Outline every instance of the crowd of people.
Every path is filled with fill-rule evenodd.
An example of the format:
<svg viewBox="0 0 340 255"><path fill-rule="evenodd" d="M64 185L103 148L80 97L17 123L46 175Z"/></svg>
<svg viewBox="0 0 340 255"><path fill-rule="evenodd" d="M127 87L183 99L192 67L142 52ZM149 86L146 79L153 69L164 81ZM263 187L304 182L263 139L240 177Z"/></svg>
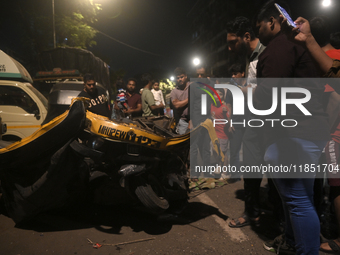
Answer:
<svg viewBox="0 0 340 255"><path fill-rule="evenodd" d="M136 93L137 80L133 78L129 78L125 87L117 89L116 101L111 105L105 91L102 91L101 87L96 86L95 76L89 73L84 75L84 90L78 95L81 97L85 97L90 98L89 110L97 114L113 119L129 118L155 116L159 116L164 115L165 105L163 93L159 86L159 81L152 78L151 74L147 73L143 74L141 78L141 82L143 86L140 93Z"/></svg>
<svg viewBox="0 0 340 255"><path fill-rule="evenodd" d="M246 98L251 92L254 109L264 110L271 109L273 88L299 87L309 91L309 100L304 101L303 106L287 107L286 115L297 122L293 128L266 124L260 128L255 128L248 125L230 125L231 118L236 123L241 123L253 118L282 119L281 98L278 99L278 109L271 112L269 116L258 116L251 112L245 99L244 106L244 115L234 114L235 106L232 93L226 89L216 89L215 100L208 97L205 112L201 109L203 95L214 85L209 83L210 76L206 67L201 66L196 69L197 78L205 80L190 82L186 70L179 67L174 70L177 82L170 95L170 103L177 125L176 132L181 136L208 119L225 119L230 124L214 126L221 150L226 156L222 164L235 166L239 170L241 165L240 158L240 151L243 144L243 166L260 166L268 164L273 166L302 165L320 165L320 156L324 150L327 165L337 166L340 158L340 113L337 105L340 101L336 82L332 82L328 85L318 82L312 82L310 78L327 77L338 78L340 74L340 52L336 34L331 37L330 22L324 17L315 17L309 21L300 17L295 22L295 27L291 27L275 6L277 2L289 12L289 7L285 2L269 0L252 20L245 17L238 17L228 23L226 29L228 50L237 55L246 56L244 62L231 63L229 70L231 78L229 82L241 89ZM340 175L327 173L327 178L335 214L339 230L339 238L321 243L320 234L320 214L318 207L320 194L315 194L316 172L311 171L289 177L284 172L273 172L268 176L269 198L278 221L282 221L284 232L272 241L264 244L264 249L281 254L319 254L319 250L334 253L340 253ZM146 73L141 76L142 94L136 92L136 79L129 79L125 88L119 92L114 108L131 118L139 116L159 116L164 114L165 101L158 80L154 80L150 74ZM229 228L239 228L249 225L256 227L261 224L260 188L263 174L259 172L249 176L243 175L245 196L244 209L240 216L230 221ZM108 103L101 92L94 92L95 81L93 77L84 77L84 90L80 95L91 98L91 110L99 114L112 118L116 118L115 114L110 115L102 106ZM199 156L207 166L212 158L209 146L210 139L207 131L203 131L199 139L191 144L191 167L196 165ZM278 79L267 78L308 78L308 82L294 83L283 83ZM292 101L301 99L301 93L293 91L285 95ZM240 170L229 176L231 182L240 180ZM303 108L310 114L304 114Z"/></svg>

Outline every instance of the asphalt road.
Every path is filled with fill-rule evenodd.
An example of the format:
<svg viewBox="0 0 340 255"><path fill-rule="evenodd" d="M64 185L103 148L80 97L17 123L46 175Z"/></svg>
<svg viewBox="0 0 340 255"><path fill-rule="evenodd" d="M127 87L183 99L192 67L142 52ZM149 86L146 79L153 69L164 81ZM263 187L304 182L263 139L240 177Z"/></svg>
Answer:
<svg viewBox="0 0 340 255"><path fill-rule="evenodd" d="M190 203L180 216L166 215L160 218L154 217L129 208L86 205L66 214L59 212L52 212L41 215L35 220L23 225L16 226L12 219L6 216L5 210L1 208L0 223L0 255L77 254L129 254L217 254L271 254L262 247L263 242L275 237L280 232L273 215L269 212L263 213L261 217L261 226L257 228L247 226L240 229L233 229L226 226L230 219L241 215L244 206L243 197L243 180L239 182L208 190L202 190L191 193ZM266 190L264 179L262 191L265 199ZM95 248L97 243L103 246Z"/></svg>

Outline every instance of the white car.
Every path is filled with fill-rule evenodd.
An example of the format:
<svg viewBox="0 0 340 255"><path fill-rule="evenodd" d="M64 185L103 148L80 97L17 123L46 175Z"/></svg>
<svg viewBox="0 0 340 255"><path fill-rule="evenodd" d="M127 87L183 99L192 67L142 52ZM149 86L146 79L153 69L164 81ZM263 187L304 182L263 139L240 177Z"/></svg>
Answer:
<svg viewBox="0 0 340 255"><path fill-rule="evenodd" d="M28 82L23 82L7 80L0 80L0 113L2 120L7 126L7 132L3 135L2 139L6 141L17 141L30 135L38 129L45 118L46 119L48 102L44 96Z"/></svg>

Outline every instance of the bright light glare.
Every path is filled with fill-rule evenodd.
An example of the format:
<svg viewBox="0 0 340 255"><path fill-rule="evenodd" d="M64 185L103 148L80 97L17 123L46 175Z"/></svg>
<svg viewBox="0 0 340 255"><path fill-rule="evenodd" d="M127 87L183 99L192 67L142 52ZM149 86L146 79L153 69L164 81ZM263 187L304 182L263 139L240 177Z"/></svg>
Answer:
<svg viewBox="0 0 340 255"><path fill-rule="evenodd" d="M194 58L193 60L193 64L196 66L200 64L200 60L198 58Z"/></svg>
<svg viewBox="0 0 340 255"><path fill-rule="evenodd" d="M323 0L322 5L325 7L327 7L331 5L331 0Z"/></svg>
<svg viewBox="0 0 340 255"><path fill-rule="evenodd" d="M171 76L170 79L172 82L174 80L174 76Z"/></svg>

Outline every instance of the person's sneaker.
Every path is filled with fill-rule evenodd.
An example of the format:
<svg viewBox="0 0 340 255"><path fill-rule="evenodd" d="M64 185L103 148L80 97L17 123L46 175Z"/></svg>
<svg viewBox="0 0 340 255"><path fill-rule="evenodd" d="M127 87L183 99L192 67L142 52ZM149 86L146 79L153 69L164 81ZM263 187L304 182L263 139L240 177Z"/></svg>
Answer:
<svg viewBox="0 0 340 255"><path fill-rule="evenodd" d="M291 255L296 254L296 250L295 247L287 243L285 238L284 235L281 235L277 237L272 241L266 242L263 244L264 248L268 251L273 252L277 254L284 255Z"/></svg>

